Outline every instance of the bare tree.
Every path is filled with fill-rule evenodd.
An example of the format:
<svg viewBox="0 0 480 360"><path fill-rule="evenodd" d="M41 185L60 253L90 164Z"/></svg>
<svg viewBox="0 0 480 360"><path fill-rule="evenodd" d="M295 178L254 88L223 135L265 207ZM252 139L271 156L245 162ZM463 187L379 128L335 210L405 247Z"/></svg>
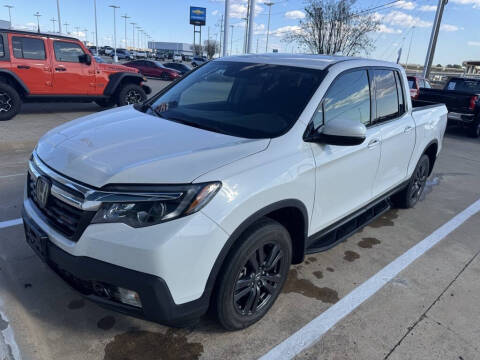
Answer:
<svg viewBox="0 0 480 360"><path fill-rule="evenodd" d="M220 48L219 43L215 40L206 40L204 43L204 48L207 55L209 59L212 59L215 54L220 52Z"/></svg>
<svg viewBox="0 0 480 360"><path fill-rule="evenodd" d="M312 53L329 55L340 54L347 56L351 56L356 55L363 51L367 53L374 48L373 42L368 34L378 29L379 20L372 14L368 14L360 12L355 12L353 8L356 0L306 0L305 10L305 18L299 21L299 25L300 29L291 33L286 36L285 40L289 42L295 42L299 45L307 49Z"/></svg>
<svg viewBox="0 0 480 360"><path fill-rule="evenodd" d="M203 56L203 52L204 50L202 45L196 44L194 45L192 45L191 48L193 51L195 56L196 55Z"/></svg>

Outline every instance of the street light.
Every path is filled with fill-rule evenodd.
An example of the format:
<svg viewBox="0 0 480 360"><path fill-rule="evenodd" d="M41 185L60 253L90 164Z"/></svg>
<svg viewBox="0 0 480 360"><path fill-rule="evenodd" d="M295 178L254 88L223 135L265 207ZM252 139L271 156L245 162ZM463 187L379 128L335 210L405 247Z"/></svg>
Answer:
<svg viewBox="0 0 480 360"><path fill-rule="evenodd" d="M70 24L66 22L67 23L62 24L65 26L66 34L70 34L68 32L68 27Z"/></svg>
<svg viewBox="0 0 480 360"><path fill-rule="evenodd" d="M60 9L59 0L57 0L57 13L58 17L59 29L59 33L62 33L62 27L61 29L62 22L61 24Z"/></svg>
<svg viewBox="0 0 480 360"><path fill-rule="evenodd" d="M99 55L98 42L98 37L97 20L96 2L96 0L94 0L94 12L95 30L95 43L96 53L97 57Z"/></svg>
<svg viewBox="0 0 480 360"><path fill-rule="evenodd" d="M232 51L233 41L234 25L230 25L231 30L230 39L230 57L233 53Z"/></svg>
<svg viewBox="0 0 480 360"><path fill-rule="evenodd" d="M266 50L264 51L268 52L269 33L270 23L271 7L275 4L272 2L267 2L263 4L267 6L268 6L269 10L268 15L267 35L266 40Z"/></svg>
<svg viewBox="0 0 480 360"><path fill-rule="evenodd" d="M52 22L53 26L52 28L52 32L55 32L55 22L57 21L56 19L52 17L50 20Z"/></svg>
<svg viewBox="0 0 480 360"><path fill-rule="evenodd" d="M116 9L120 8L121 7L114 5L108 5L113 9L114 25L114 62L118 62L118 59L116 49Z"/></svg>
<svg viewBox="0 0 480 360"><path fill-rule="evenodd" d="M15 7L11 5L4 5L4 7L8 8L9 18L10 23L9 28L10 30L12 27L12 22L11 13L11 9Z"/></svg>
<svg viewBox="0 0 480 360"><path fill-rule="evenodd" d="M85 34L85 43L88 43L88 29L86 28L83 30Z"/></svg>
<svg viewBox="0 0 480 360"><path fill-rule="evenodd" d="M137 23L132 22L130 23L132 26L132 42L133 40L132 47L134 51L135 49L135 25L137 25Z"/></svg>
<svg viewBox="0 0 480 360"><path fill-rule="evenodd" d="M125 45L124 43L126 49L128 47L127 44L127 19L132 18L128 16L127 15L126 13L125 15L121 16L121 17L125 19L125 39L124 37Z"/></svg>
<svg viewBox="0 0 480 360"><path fill-rule="evenodd" d="M137 31L137 40L139 51L141 47L140 39L140 35L141 27L138 26L136 27Z"/></svg>
<svg viewBox="0 0 480 360"><path fill-rule="evenodd" d="M33 15L37 17L37 32L40 33L39 17L42 16L38 11Z"/></svg>

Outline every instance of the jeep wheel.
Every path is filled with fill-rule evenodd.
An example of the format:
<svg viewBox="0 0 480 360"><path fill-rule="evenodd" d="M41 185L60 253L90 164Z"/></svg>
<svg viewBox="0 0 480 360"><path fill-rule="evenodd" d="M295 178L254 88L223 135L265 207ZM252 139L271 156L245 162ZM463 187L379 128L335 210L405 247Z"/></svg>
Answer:
<svg viewBox="0 0 480 360"><path fill-rule="evenodd" d="M9 85L0 82L0 121L9 120L19 113L21 108L22 101L18 93L14 88Z"/></svg>
<svg viewBox="0 0 480 360"><path fill-rule="evenodd" d="M139 103L143 102L147 97L144 91L141 86L134 84L127 84L122 88L118 94L117 99L117 106L121 106Z"/></svg>
<svg viewBox="0 0 480 360"><path fill-rule="evenodd" d="M222 270L218 280L214 302L215 309L219 320L223 327L229 330L236 330L248 327L262 318L273 304L280 293L287 277L292 255L291 237L287 231L279 222L266 218L259 221L244 233L236 246L230 252L224 263L226 267Z"/></svg>
<svg viewBox="0 0 480 360"><path fill-rule="evenodd" d="M108 99L101 99L95 100L95 103L99 106L105 108L110 108L116 105L114 98L110 98Z"/></svg>
<svg viewBox="0 0 480 360"><path fill-rule="evenodd" d="M408 186L404 189L391 197L395 205L401 208L411 208L417 203L421 196L424 190L426 184L430 169L430 161L428 156L424 154L420 159L410 179Z"/></svg>

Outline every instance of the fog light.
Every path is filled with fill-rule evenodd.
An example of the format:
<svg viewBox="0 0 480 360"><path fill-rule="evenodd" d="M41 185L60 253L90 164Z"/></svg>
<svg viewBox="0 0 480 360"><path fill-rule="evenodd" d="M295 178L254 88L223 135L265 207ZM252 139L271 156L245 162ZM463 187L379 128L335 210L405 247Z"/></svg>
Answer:
<svg viewBox="0 0 480 360"><path fill-rule="evenodd" d="M141 302L140 297L137 292L127 289L119 287L115 287L112 296L114 299L125 304L141 308L142 306Z"/></svg>

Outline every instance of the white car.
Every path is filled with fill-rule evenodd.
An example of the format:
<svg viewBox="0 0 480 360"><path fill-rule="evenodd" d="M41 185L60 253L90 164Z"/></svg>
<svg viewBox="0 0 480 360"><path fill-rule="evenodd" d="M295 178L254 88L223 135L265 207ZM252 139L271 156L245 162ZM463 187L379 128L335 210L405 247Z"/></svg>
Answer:
<svg viewBox="0 0 480 360"><path fill-rule="evenodd" d="M182 55L180 54L175 54L174 53L173 58L174 63L175 61L182 62Z"/></svg>
<svg viewBox="0 0 480 360"><path fill-rule="evenodd" d="M393 206L412 207L418 200L441 149L447 118L446 108L442 105L412 109L406 73L399 65L386 62L339 57L270 54L230 57L210 62L141 105L120 107L81 118L53 129L40 140L30 160L23 214L28 243L49 266L83 295L112 309L168 325L188 325L212 307L224 327L232 330L247 327L262 318L279 295L291 264L301 263L305 255L330 248Z"/></svg>

